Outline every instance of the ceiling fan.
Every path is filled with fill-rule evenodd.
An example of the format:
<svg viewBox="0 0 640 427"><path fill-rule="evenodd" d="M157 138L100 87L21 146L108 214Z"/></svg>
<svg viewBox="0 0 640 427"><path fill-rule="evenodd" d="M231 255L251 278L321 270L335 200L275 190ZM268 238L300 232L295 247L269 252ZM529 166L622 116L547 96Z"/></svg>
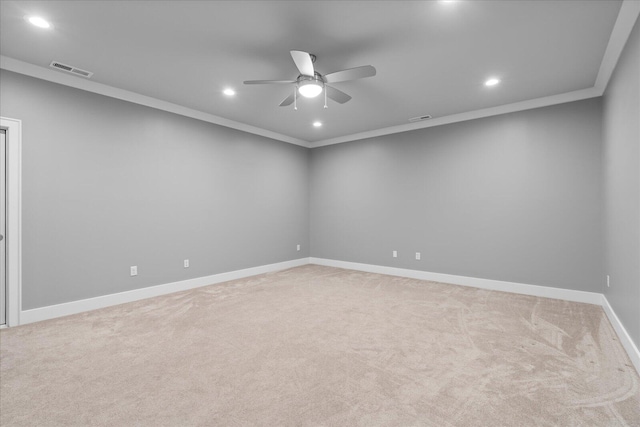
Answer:
<svg viewBox="0 0 640 427"><path fill-rule="evenodd" d="M373 66L367 65L339 71L323 75L314 69L316 56L303 51L292 50L290 52L293 60L300 74L296 80L254 80L244 81L244 84L295 84L294 92L282 101L279 106L287 106L294 103L294 108L297 109L297 95L298 93L304 97L311 98L318 96L324 90L325 100L324 108L327 108L327 97L341 104L348 102L352 98L349 95L329 85L335 83L375 76L377 71Z"/></svg>

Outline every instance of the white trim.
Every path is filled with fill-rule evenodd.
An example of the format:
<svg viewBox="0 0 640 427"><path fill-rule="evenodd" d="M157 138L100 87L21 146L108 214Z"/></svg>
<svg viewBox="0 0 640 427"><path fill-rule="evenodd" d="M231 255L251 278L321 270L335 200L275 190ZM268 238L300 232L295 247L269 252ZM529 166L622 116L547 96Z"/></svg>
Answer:
<svg viewBox="0 0 640 427"><path fill-rule="evenodd" d="M358 263L311 257L309 263L314 264L374 273L410 278L485 289L564 300L591 304L600 305L602 294L597 293L526 284L446 274L384 266Z"/></svg>
<svg viewBox="0 0 640 427"><path fill-rule="evenodd" d="M621 54L628 39L640 14L640 1L626 0L622 4L615 24L613 29L604 55L599 70L594 86L602 96L614 71Z"/></svg>
<svg viewBox="0 0 640 427"><path fill-rule="evenodd" d="M0 68L60 84L84 90L200 120L309 148L315 148L358 140L482 118L602 96L628 38L640 13L640 0L624 0L615 23L593 87L555 95L440 117L423 122L403 124L344 136L311 142L217 116L125 90L64 74L48 68L38 66L0 55Z"/></svg>
<svg viewBox="0 0 640 427"><path fill-rule="evenodd" d="M454 275L351 262L309 257L208 276L160 285L66 303L22 311L20 317L20 324L26 324L60 317L154 297L266 273L311 264L417 279L484 289L585 303L601 306L607 316L637 371L640 372L640 352L603 294L511 282Z"/></svg>
<svg viewBox="0 0 640 427"><path fill-rule="evenodd" d="M255 267L181 281L138 289L60 304L22 311L20 317L20 324L26 324L55 318L140 300L229 281L266 273L295 267L308 264L309 258L300 258L300 259Z"/></svg>
<svg viewBox="0 0 640 427"><path fill-rule="evenodd" d="M602 295L602 299L601 304L605 313L617 334L620 341L636 369L637 372L640 373L640 352L621 322L615 313L615 312L609 303L605 295Z"/></svg>
<svg viewBox="0 0 640 427"><path fill-rule="evenodd" d="M308 148L309 143L300 139L221 117L151 97L88 80L82 79L51 69L38 66L9 57L0 55L0 68L25 75L98 94L157 109L246 132Z"/></svg>
<svg viewBox="0 0 640 427"><path fill-rule="evenodd" d="M7 164L5 158L6 154L5 143L5 130L0 128L0 236L0 320L0 326L6 325L6 310L7 306L6 301L6 291L7 287L6 280L6 267L5 263L7 257L5 251L6 247L4 237L6 234L6 218L5 220L6 210L5 203L7 199L5 194L6 190L5 180L6 176L5 168Z"/></svg>
<svg viewBox="0 0 640 427"><path fill-rule="evenodd" d="M640 352L603 294L597 293L573 290L526 284L437 273L391 267L342 261L310 257L309 262L313 264L388 275L440 282L441 283L452 284L513 293L585 303L597 305L602 307L630 359L635 367L636 371L640 373Z"/></svg>
<svg viewBox="0 0 640 427"><path fill-rule="evenodd" d="M315 148L369 138L410 131L431 127L488 117L565 103L601 96L603 94L592 88L589 88L580 90L508 104L456 114L436 118L421 122L414 123L410 123L373 130L319 141L311 144L311 148Z"/></svg>
<svg viewBox="0 0 640 427"><path fill-rule="evenodd" d="M208 122L308 148L314 148L409 131L487 117L570 102L601 96L603 94L594 88L590 88L488 108L441 117L418 123L410 123L373 130L314 142L310 142L206 113L136 93L68 75L47 68L41 67L8 57L0 55L0 68L48 81L107 96Z"/></svg>
<svg viewBox="0 0 640 427"><path fill-rule="evenodd" d="M594 87L603 95L611 78L628 39L640 14L640 1L626 0L622 4L604 56L599 71ZM601 305L609 320L617 334L619 339L636 369L640 374L640 351L613 310L605 295L603 293Z"/></svg>
<svg viewBox="0 0 640 427"><path fill-rule="evenodd" d="M21 199L22 191L21 184L22 124L20 120L0 117L0 127L6 131L6 157L7 161L6 176L7 225L6 248L7 297L6 326L15 326L20 324L20 314L22 290L22 243L21 214L22 210Z"/></svg>

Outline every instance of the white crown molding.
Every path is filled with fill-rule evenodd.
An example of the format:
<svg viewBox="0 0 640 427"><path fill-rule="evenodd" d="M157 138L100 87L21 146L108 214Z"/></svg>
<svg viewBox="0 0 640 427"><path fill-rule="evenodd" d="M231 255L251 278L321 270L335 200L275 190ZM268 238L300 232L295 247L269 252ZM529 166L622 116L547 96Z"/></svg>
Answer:
<svg viewBox="0 0 640 427"><path fill-rule="evenodd" d="M410 123L323 140L312 143L310 148L314 148L404 132L470 120L548 106L602 96L617 64L619 58L640 13L640 0L624 0L615 23L593 87L575 91L488 108L441 117L418 123Z"/></svg>
<svg viewBox="0 0 640 427"><path fill-rule="evenodd" d="M257 275L291 268L308 264L309 258L300 258L300 259L255 267L181 281L158 285L112 294L65 303L20 311L20 325L61 317L121 304L206 286Z"/></svg>
<svg viewBox="0 0 640 427"><path fill-rule="evenodd" d="M311 148L315 148L370 138L410 131L488 117L526 110L570 102L601 96L601 94L594 87L580 90L503 105L446 116L415 123L410 123L334 138L318 141L311 144Z"/></svg>
<svg viewBox="0 0 640 427"><path fill-rule="evenodd" d="M258 135L308 148L315 148L420 129L526 110L602 96L628 38L640 13L640 0L624 0L622 4L593 87L565 93L488 108L441 117L418 123L410 123L311 142L224 118L133 92L86 80L4 56L0 55L0 68L64 85L158 109Z"/></svg>
<svg viewBox="0 0 640 427"><path fill-rule="evenodd" d="M126 90L65 74L55 70L35 65L6 56L0 55L0 68L25 75L98 94L165 111L226 127L308 148L310 144L305 141L285 135L203 112L165 101Z"/></svg>
<svg viewBox="0 0 640 427"><path fill-rule="evenodd" d="M406 124L353 134L314 142L310 142L227 119L140 94L69 75L50 69L38 66L8 57L0 55L0 68L33 77L114 98L185 116L281 141L308 148L313 148L370 138L481 118L580 100L603 95L594 88L586 89L504 105L436 118L423 122Z"/></svg>
<svg viewBox="0 0 640 427"><path fill-rule="evenodd" d="M640 14L640 1L636 0L625 0L622 4L605 52L596 80L594 87L598 90L601 95L604 93L626 43Z"/></svg>

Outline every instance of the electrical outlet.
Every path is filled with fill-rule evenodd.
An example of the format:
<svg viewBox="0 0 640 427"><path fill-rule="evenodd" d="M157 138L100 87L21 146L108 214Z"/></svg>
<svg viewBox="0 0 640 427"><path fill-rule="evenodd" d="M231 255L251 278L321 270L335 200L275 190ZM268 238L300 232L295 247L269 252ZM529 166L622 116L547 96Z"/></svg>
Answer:
<svg viewBox="0 0 640 427"><path fill-rule="evenodd" d="M397 256L397 252L395 249L392 254L393 257L396 258L397 258L398 254Z"/></svg>
<svg viewBox="0 0 640 427"><path fill-rule="evenodd" d="M130 269L130 275L133 276L137 276L138 272L137 270L137 266L131 266Z"/></svg>
<svg viewBox="0 0 640 427"><path fill-rule="evenodd" d="M184 262L184 268L189 268L189 259L185 259Z"/></svg>
<svg viewBox="0 0 640 427"><path fill-rule="evenodd" d="M297 246L297 251L300 251L301 247L299 243Z"/></svg>
<svg viewBox="0 0 640 427"><path fill-rule="evenodd" d="M610 287L610 277L608 274L606 277L606 283L607 287Z"/></svg>
<svg viewBox="0 0 640 427"><path fill-rule="evenodd" d="M421 260L421 254L420 252L416 252L415 259L417 260Z"/></svg>

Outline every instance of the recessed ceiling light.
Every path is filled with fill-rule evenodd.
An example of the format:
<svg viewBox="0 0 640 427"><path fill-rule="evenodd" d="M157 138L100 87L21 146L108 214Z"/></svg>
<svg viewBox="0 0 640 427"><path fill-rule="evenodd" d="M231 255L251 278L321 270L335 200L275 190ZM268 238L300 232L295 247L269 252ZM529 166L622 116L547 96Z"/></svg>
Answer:
<svg viewBox="0 0 640 427"><path fill-rule="evenodd" d="M313 123L313 126L316 127L321 127L322 125L322 123L318 121L317 121Z"/></svg>
<svg viewBox="0 0 640 427"><path fill-rule="evenodd" d="M485 86L494 86L500 83L500 80L496 78L491 78L484 82Z"/></svg>
<svg viewBox="0 0 640 427"><path fill-rule="evenodd" d="M224 88L223 94L227 96L234 96L236 93L233 89L229 88L225 89Z"/></svg>
<svg viewBox="0 0 640 427"><path fill-rule="evenodd" d="M29 22L33 25L42 28L51 28L51 24L43 18L38 16L27 16L26 18L28 22Z"/></svg>

